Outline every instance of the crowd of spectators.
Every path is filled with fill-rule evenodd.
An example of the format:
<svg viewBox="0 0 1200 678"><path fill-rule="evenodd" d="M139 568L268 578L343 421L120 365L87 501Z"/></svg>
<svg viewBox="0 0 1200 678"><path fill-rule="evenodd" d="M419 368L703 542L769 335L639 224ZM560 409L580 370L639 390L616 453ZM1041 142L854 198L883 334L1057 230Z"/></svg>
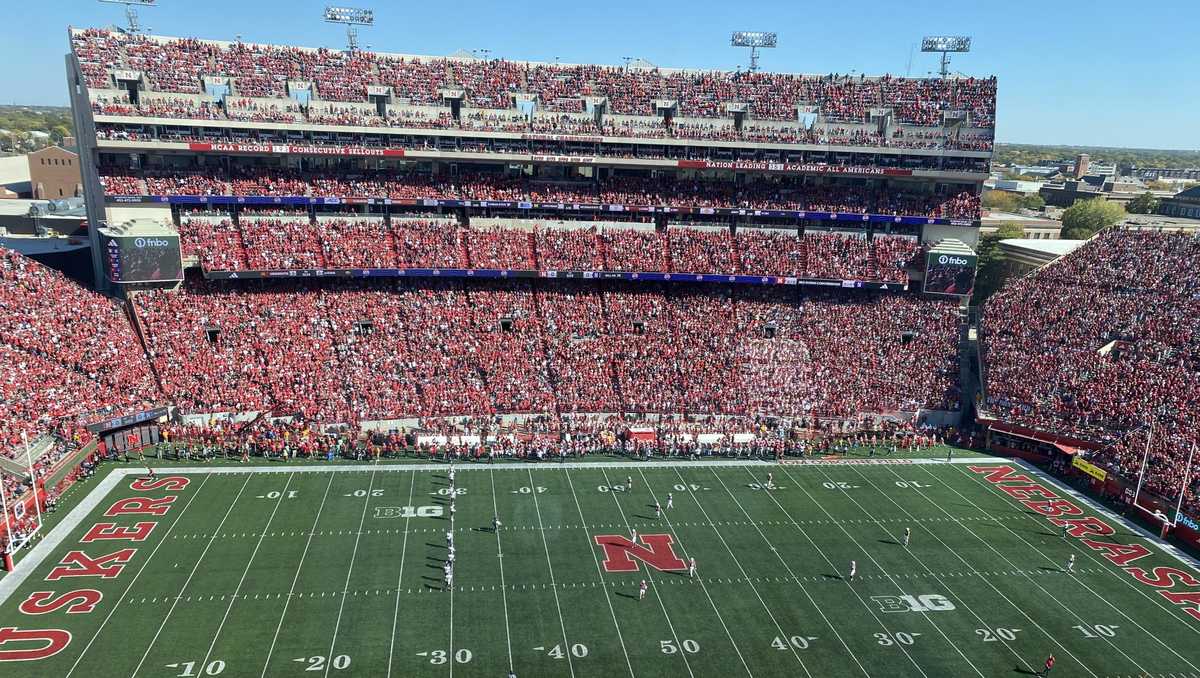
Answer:
<svg viewBox="0 0 1200 678"><path fill-rule="evenodd" d="M800 236L793 232L746 228L731 236L728 228L671 226L664 232L652 228L574 227L563 224L536 224L532 230L496 225L463 228L448 220L392 219L390 228L381 217L321 217L314 226L306 215L284 212L253 216L243 214L236 225L228 217L182 214L179 222L183 256L196 256L206 270L242 270L324 268L459 268L570 271L612 271L767 275L789 277L906 282L905 268L920 249L915 237L875 234L869 241L863 233L813 232Z"/></svg>
<svg viewBox="0 0 1200 678"><path fill-rule="evenodd" d="M300 413L309 421L328 423L412 416L483 415L507 412L681 412L846 417L864 411L949 407L957 398L956 313L952 304L891 295L756 290L559 282L374 281L266 281L247 288L212 281L190 283L176 293L161 291L140 295L135 302L168 396L187 411L268 410L277 414Z"/></svg>
<svg viewBox="0 0 1200 678"><path fill-rule="evenodd" d="M1088 457L1092 462L1136 480L1147 448L1150 452L1144 486L1173 500L1179 495L1191 447L1200 440L1195 423L1200 413L1200 240L1191 235L1145 231L1109 230L1053 264L995 294L984 307L983 331L988 413L999 420L1102 446ZM1200 509L1200 473L1193 472L1185 500L1193 510Z"/></svg>
<svg viewBox="0 0 1200 678"><path fill-rule="evenodd" d="M461 172L455 175L435 175L373 171L357 173L305 172L293 169L257 167L236 168L232 174L217 170L148 170L139 174L112 167L101 169L101 179L108 195L138 195L143 188L153 195L195 195L365 197L400 199L441 199L730 208L918 216L974 219L980 216L981 198L970 190L957 193L911 193L883 188L866 189L849 183L805 184L802 177L764 177L737 184L731 181L659 177L614 176L600 181L546 181L501 174Z"/></svg>
<svg viewBox="0 0 1200 678"><path fill-rule="evenodd" d="M120 305L87 290L57 272L14 252L0 248L0 363L7 367L0 376L0 455L11 456L21 447L23 435L32 441L54 428L62 418L87 412L124 410L157 401L158 390L148 366L141 357L140 344Z"/></svg>
<svg viewBox="0 0 1200 678"><path fill-rule="evenodd" d="M745 104L751 119L795 121L801 106L837 121L869 123L872 109L889 107L899 123L938 127L946 114L965 115L970 127L993 127L997 84L994 78L902 78L836 74L822 75L617 68L593 65L528 64L501 60L455 59L408 59L365 51L346 51L237 43L219 44L190 39L159 40L90 29L72 34L72 44L92 88L111 88L110 71L117 69L141 71L154 91L200 94L202 76L229 76L235 96L287 98L287 81L312 82L314 97L326 101L367 103L369 85L389 86L395 100L418 105L440 104L443 91L461 91L466 108L513 110L516 94L529 95L548 113L581 113L585 97L605 97L611 114L655 117L654 100L675 101L679 118L725 118L730 103ZM504 113L496 122L501 130L512 124ZM686 137L696 133L696 125L680 127Z"/></svg>

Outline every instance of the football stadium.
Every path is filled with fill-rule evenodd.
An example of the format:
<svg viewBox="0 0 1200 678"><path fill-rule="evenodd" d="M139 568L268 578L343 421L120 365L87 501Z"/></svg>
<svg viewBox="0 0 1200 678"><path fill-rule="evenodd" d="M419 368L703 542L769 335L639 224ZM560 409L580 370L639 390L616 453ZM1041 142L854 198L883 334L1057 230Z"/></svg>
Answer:
<svg viewBox="0 0 1200 678"><path fill-rule="evenodd" d="M667 68L632 59L617 66L394 53L357 47L335 49L151 34L133 29L67 28L65 65L87 209L91 280L79 281L16 251L0 249L0 474L4 517L0 529L0 676L196 676L544 677L1115 676L1200 677L1200 473L1193 472L1200 398L1200 239L1164 229L1110 228L970 308L979 254L982 188L992 162L998 81L989 75L906 76ZM369 24L370 11L330 7L329 20ZM776 34L740 33L734 45L773 48ZM930 51L957 51L958 43L937 38Z"/></svg>

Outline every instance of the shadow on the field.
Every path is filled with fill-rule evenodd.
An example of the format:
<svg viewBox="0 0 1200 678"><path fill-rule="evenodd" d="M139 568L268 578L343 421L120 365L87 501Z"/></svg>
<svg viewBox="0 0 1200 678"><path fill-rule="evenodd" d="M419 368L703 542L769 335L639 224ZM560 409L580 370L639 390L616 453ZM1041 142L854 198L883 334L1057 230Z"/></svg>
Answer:
<svg viewBox="0 0 1200 678"><path fill-rule="evenodd" d="M470 529L473 531L487 533L495 533L496 531L494 527L488 526L484 526L482 527L475 527Z"/></svg>
<svg viewBox="0 0 1200 678"><path fill-rule="evenodd" d="M1038 568L1043 571L1054 572L1061 572L1063 569L1056 567L1042 566Z"/></svg>
<svg viewBox="0 0 1200 678"><path fill-rule="evenodd" d="M1042 674L1038 672L1023 668L1018 666L1019 667L1014 667L1014 673L1022 675L1040 676Z"/></svg>
<svg viewBox="0 0 1200 678"><path fill-rule="evenodd" d="M426 559L438 563L444 563L448 560L434 556L428 556ZM427 565L430 567L440 568L440 565L436 566L434 565Z"/></svg>
<svg viewBox="0 0 1200 678"><path fill-rule="evenodd" d="M655 518L651 516L642 515L638 514L633 514L633 517L648 521L655 520Z"/></svg>
<svg viewBox="0 0 1200 678"><path fill-rule="evenodd" d="M837 574L824 573L826 574L822 574L822 577L828 580L841 580L845 578L841 575Z"/></svg>
<svg viewBox="0 0 1200 678"><path fill-rule="evenodd" d="M637 600L638 596L634 594L618 591L613 593L617 596L623 597L631 599Z"/></svg>
<svg viewBox="0 0 1200 678"><path fill-rule="evenodd" d="M891 539L880 539L879 538L878 543L893 545L899 545L899 543Z"/></svg>
<svg viewBox="0 0 1200 678"><path fill-rule="evenodd" d="M428 542L427 541L426 546L433 548L447 549L445 548L448 548L444 545L433 543Z"/></svg>

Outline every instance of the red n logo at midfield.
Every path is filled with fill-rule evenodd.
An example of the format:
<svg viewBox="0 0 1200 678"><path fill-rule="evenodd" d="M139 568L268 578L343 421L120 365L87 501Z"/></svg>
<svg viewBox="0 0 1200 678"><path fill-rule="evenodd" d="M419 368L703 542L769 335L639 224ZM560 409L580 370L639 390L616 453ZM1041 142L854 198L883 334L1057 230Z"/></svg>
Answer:
<svg viewBox="0 0 1200 678"><path fill-rule="evenodd" d="M617 535L598 535L594 537L595 543L603 547L605 554L604 567L607 572L629 572L638 571L637 559L660 571L678 571L687 569L687 564L673 552L673 537L668 534L645 534L639 536L644 546L636 543L623 536Z"/></svg>

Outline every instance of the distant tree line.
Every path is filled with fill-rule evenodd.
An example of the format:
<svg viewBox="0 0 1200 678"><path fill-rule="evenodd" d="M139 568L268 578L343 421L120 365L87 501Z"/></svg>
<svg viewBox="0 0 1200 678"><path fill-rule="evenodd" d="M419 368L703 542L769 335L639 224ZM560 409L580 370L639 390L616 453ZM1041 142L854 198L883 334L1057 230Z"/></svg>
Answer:
<svg viewBox="0 0 1200 678"><path fill-rule="evenodd" d="M1092 161L1123 166L1176 168L1200 168L1200 150L1172 150L1095 147L1017 144L1006 144L996 143L994 161L1002 164L1035 165L1047 160L1063 160L1072 159L1080 153L1087 153Z"/></svg>
<svg viewBox="0 0 1200 678"><path fill-rule="evenodd" d="M60 144L65 137L72 136L72 121L69 109L60 107L0 106L0 137L0 152L21 153L51 145ZM50 136L42 138L29 133L40 132Z"/></svg>

